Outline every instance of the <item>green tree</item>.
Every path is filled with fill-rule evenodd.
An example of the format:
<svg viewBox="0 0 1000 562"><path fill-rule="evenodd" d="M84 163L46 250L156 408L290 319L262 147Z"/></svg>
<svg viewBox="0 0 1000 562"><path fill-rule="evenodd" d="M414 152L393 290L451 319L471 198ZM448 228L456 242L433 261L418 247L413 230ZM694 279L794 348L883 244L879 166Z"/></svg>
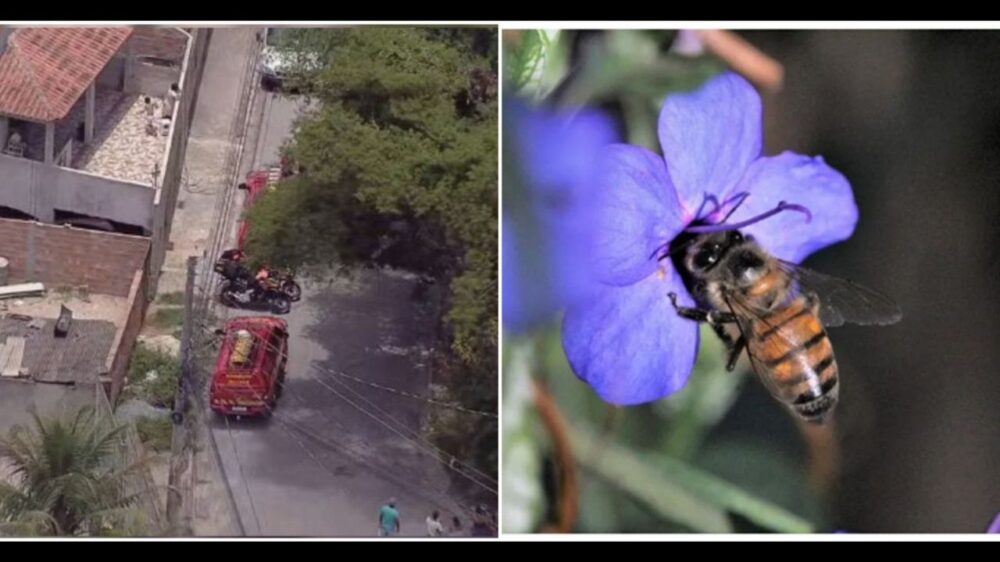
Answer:
<svg viewBox="0 0 1000 562"><path fill-rule="evenodd" d="M136 534L142 528L138 513L134 508L138 501L137 496L127 493L126 482L139 468L138 464L126 464L119 461L122 426L108 428L101 424L91 407L83 407L71 417L46 419L33 414L34 426L16 425L0 442L0 462L9 476L6 481L0 482L0 533L11 535L89 535Z"/></svg>
<svg viewBox="0 0 1000 562"><path fill-rule="evenodd" d="M282 49L295 64L289 84L314 100L313 109L301 116L286 152L303 171L257 201L249 214L254 226L248 241L248 253L253 259L287 267L315 265L388 265L420 273L427 282L448 289L439 305L442 330L439 335L449 350L439 366L453 400L469 407L495 411L497 402L497 296L498 292L497 207L497 32L495 28L362 28L293 30L284 36ZM441 418L434 435L455 454L476 459L483 470L496 472L496 422L487 417L475 422Z"/></svg>

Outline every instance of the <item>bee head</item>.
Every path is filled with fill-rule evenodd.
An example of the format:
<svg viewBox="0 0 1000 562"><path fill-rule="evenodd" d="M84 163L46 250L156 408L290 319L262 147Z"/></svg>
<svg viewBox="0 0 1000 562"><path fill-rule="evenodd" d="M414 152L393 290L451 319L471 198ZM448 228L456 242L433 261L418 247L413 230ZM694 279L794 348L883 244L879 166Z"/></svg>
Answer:
<svg viewBox="0 0 1000 562"><path fill-rule="evenodd" d="M702 277L715 268L730 251L734 247L744 242L744 237L738 230L728 230L699 235L695 241L690 244L684 262L686 269L697 276Z"/></svg>

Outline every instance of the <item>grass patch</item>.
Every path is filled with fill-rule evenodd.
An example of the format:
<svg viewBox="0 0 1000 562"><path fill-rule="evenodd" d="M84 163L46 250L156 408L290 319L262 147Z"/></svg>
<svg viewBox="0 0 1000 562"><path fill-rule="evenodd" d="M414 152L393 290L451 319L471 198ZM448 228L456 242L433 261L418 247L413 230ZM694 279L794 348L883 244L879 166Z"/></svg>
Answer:
<svg viewBox="0 0 1000 562"><path fill-rule="evenodd" d="M143 417L136 420L135 425L140 439L144 445L157 452L169 451L171 447L173 426L171 419L168 417Z"/></svg>
<svg viewBox="0 0 1000 562"><path fill-rule="evenodd" d="M180 308L158 308L149 318L148 323L152 326L161 329L168 329L183 325L184 310Z"/></svg>
<svg viewBox="0 0 1000 562"><path fill-rule="evenodd" d="M134 349L129 366L128 376L129 390L130 394L145 401L154 406L164 408L172 408L174 396L177 388L180 369L180 359L168 353L148 347L140 343ZM147 376L151 372L157 373L153 377Z"/></svg>
<svg viewBox="0 0 1000 562"><path fill-rule="evenodd" d="M173 291L175 292L164 293L157 298L157 302L162 305L179 306L183 305L184 301L184 291Z"/></svg>

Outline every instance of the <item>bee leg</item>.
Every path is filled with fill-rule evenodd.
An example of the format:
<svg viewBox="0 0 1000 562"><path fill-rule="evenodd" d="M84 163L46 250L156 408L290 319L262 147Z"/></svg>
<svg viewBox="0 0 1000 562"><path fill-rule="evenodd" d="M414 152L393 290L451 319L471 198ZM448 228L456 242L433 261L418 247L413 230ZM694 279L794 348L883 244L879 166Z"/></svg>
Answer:
<svg viewBox="0 0 1000 562"><path fill-rule="evenodd" d="M679 316L700 322L707 322L714 326L735 322L736 318L733 313L714 310L707 310L703 309L679 306L677 303L677 294L672 292L667 294Z"/></svg>
<svg viewBox="0 0 1000 562"><path fill-rule="evenodd" d="M712 324L713 329L726 348L727 352L727 361L726 368L728 372L734 371L736 363L739 357L745 348L746 342L745 338L741 335L734 341L731 335L726 330L722 324Z"/></svg>
<svg viewBox="0 0 1000 562"><path fill-rule="evenodd" d="M734 371L736 364L746 345L746 339L741 335L729 348L729 354L727 362L726 369L729 372Z"/></svg>

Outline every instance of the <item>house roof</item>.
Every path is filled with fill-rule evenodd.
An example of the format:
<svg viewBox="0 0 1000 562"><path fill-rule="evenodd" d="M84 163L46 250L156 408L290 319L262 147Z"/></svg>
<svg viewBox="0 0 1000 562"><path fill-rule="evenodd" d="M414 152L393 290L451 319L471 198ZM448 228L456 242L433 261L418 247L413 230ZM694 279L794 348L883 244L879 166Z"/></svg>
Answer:
<svg viewBox="0 0 1000 562"><path fill-rule="evenodd" d="M39 27L15 29L9 36L7 47L0 55L0 114L41 122L56 121L66 116L80 97L132 33L132 27Z"/></svg>

